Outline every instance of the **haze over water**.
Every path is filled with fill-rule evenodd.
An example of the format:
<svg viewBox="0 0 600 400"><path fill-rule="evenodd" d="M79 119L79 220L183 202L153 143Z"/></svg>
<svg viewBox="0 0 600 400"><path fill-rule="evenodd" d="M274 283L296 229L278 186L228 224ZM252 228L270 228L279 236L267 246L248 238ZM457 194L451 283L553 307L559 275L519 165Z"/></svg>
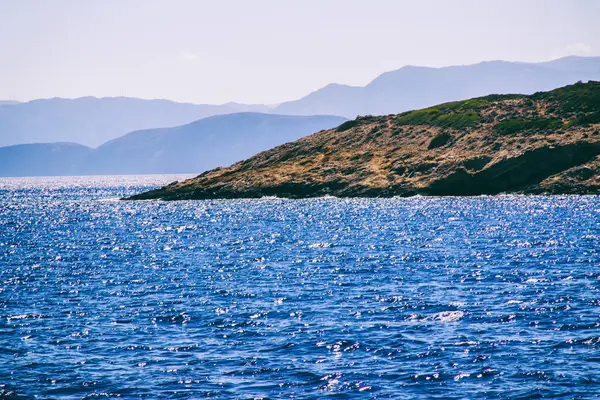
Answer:
<svg viewBox="0 0 600 400"><path fill-rule="evenodd" d="M593 398L600 395L600 380L597 375L600 341L600 196L543 197L510 196L461 198L262 200L165 202L122 202L115 199L170 182L178 177L0 179L0 386L0 395L48 398L116 397L219 398L416 398Z"/></svg>

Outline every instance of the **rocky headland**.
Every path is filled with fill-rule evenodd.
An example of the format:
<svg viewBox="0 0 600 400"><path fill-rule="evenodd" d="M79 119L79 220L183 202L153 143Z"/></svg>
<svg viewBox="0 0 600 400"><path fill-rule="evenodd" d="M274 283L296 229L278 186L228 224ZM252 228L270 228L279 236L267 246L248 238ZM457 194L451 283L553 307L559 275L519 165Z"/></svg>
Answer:
<svg viewBox="0 0 600 400"><path fill-rule="evenodd" d="M329 195L344 197L383 197L419 195L460 196L508 193L541 194L600 194L600 82L588 82L530 95L492 95L388 116L364 116L344 123L334 129L321 131L310 136L279 146L227 167L210 170L194 178L134 196L129 199L161 199L165 200L278 197L305 198Z"/></svg>

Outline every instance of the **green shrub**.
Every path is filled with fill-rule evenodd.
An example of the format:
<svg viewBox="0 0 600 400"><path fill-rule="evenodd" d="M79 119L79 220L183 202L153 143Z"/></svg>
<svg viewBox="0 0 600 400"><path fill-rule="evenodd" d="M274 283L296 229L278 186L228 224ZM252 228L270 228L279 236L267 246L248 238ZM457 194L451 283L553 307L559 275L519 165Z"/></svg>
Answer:
<svg viewBox="0 0 600 400"><path fill-rule="evenodd" d="M555 106L563 112L596 112L600 111L600 82L591 82L585 83L579 82L575 84L567 86L548 92L541 92L535 93L532 97L534 100L539 99L557 103Z"/></svg>
<svg viewBox="0 0 600 400"><path fill-rule="evenodd" d="M444 146L445 145L452 139L452 137L449 133L445 132L443 132L432 138L430 142L429 141L428 149L432 149Z"/></svg>
<svg viewBox="0 0 600 400"><path fill-rule="evenodd" d="M505 135L513 134L517 132L535 130L558 129L563 128L563 123L557 118L539 118L537 119L532 119L528 120L522 119L509 119L501 121L494 126L494 130L498 133Z"/></svg>
<svg viewBox="0 0 600 400"><path fill-rule="evenodd" d="M482 98L474 98L476 99L465 100L467 101L460 102L462 106L467 107L473 108L478 107L482 107L490 105L490 101L486 99Z"/></svg>
<svg viewBox="0 0 600 400"><path fill-rule="evenodd" d="M357 119L354 120L350 120L343 123L336 128L336 132L343 132L353 128L359 125L362 122Z"/></svg>
<svg viewBox="0 0 600 400"><path fill-rule="evenodd" d="M574 123L576 125L586 125L591 124L600 123L600 111L599 111L588 114L578 115L575 120Z"/></svg>
<svg viewBox="0 0 600 400"><path fill-rule="evenodd" d="M438 117L435 121L433 121L432 125L442 127L452 128L457 129L461 129L475 126L479 121L479 115L474 112L466 112L464 113L454 113L442 115Z"/></svg>
<svg viewBox="0 0 600 400"><path fill-rule="evenodd" d="M479 121L479 114L473 111L461 112L451 112L445 113L436 107L435 107L414 111L402 114L395 120L398 125L428 125L446 128L462 129L475 126Z"/></svg>
<svg viewBox="0 0 600 400"><path fill-rule="evenodd" d="M478 99L491 102L494 102L506 100L517 100L522 98L526 96L519 94L493 94Z"/></svg>
<svg viewBox="0 0 600 400"><path fill-rule="evenodd" d="M431 122L441 115L441 111L435 107L420 110L412 111L406 113L400 114L396 120L397 125L424 125L431 124Z"/></svg>
<svg viewBox="0 0 600 400"><path fill-rule="evenodd" d="M372 159L374 157L373 156L372 152L368 151L364 152L355 154L350 157L350 160L355 161L361 159L364 161L368 161Z"/></svg>

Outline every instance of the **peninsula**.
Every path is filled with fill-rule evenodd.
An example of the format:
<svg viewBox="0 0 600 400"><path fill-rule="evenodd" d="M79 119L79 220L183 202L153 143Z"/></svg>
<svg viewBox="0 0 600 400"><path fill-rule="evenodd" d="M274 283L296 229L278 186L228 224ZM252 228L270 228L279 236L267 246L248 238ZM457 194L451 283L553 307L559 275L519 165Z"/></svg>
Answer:
<svg viewBox="0 0 600 400"><path fill-rule="evenodd" d="M261 153L227 167L210 170L194 178L133 196L130 200L147 199L180 200L190 199L255 198L270 196L290 198L305 198L329 195L341 197L383 197L419 195L460 196L508 193L541 194L600 194L600 82L591 81L531 95L492 95L388 116L364 116L343 123L336 128L322 131Z"/></svg>

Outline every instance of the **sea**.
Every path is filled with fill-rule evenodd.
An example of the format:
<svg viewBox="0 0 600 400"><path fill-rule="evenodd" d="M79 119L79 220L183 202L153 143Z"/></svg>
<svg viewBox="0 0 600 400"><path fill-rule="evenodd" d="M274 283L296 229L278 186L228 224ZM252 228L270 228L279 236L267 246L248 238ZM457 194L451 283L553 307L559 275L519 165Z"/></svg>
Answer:
<svg viewBox="0 0 600 400"><path fill-rule="evenodd" d="M23 399L83 398L362 399L600 399L600 196L544 196L422 197L379 199L340 199L331 197L302 200L271 198L244 200L184 201L122 201L118 199L186 177L182 176L116 176L57 178L0 178L0 398Z"/></svg>

